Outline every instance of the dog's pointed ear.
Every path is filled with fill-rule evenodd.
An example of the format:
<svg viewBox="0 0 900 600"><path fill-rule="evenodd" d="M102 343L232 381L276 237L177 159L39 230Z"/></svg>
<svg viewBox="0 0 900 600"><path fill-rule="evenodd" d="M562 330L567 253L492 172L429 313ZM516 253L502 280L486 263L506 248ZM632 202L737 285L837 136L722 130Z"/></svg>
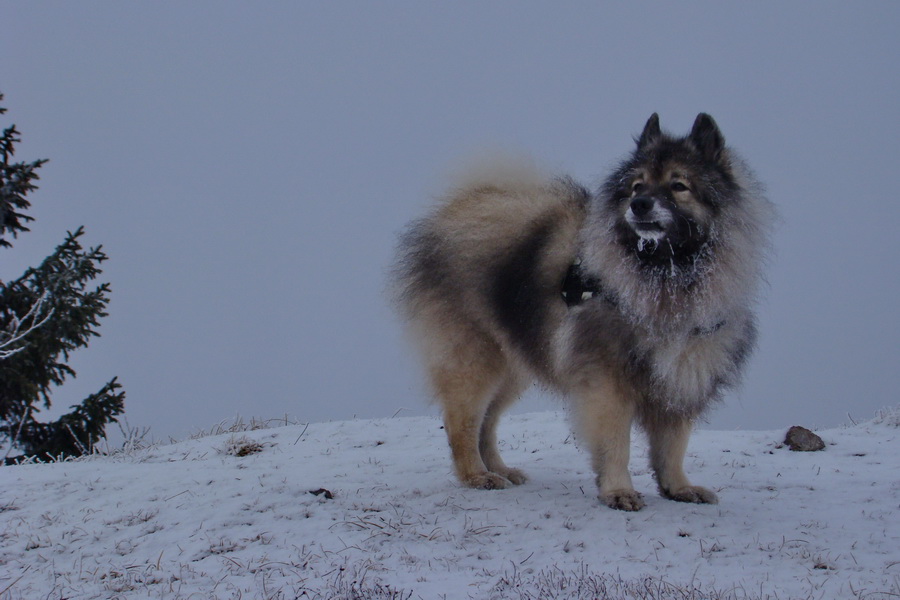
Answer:
<svg viewBox="0 0 900 600"><path fill-rule="evenodd" d="M699 113L695 121L689 139L695 147L706 159L713 160L718 160L725 145L724 138L715 122L711 116L705 113Z"/></svg>
<svg viewBox="0 0 900 600"><path fill-rule="evenodd" d="M638 150L642 149L658 140L661 136L661 132L659 122L659 117L657 113L653 113L647 122L640 137L637 141Z"/></svg>

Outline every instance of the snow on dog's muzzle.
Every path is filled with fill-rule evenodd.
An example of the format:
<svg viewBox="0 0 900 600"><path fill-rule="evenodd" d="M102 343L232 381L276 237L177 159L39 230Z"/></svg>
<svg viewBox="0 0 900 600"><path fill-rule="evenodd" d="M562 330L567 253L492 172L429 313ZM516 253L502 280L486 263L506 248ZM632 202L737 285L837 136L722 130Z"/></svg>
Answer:
<svg viewBox="0 0 900 600"><path fill-rule="evenodd" d="M631 227L641 238L651 240L659 240L664 236L673 219L671 211L661 206L657 200L649 196L637 196L630 201L629 208L625 216L627 222Z"/></svg>

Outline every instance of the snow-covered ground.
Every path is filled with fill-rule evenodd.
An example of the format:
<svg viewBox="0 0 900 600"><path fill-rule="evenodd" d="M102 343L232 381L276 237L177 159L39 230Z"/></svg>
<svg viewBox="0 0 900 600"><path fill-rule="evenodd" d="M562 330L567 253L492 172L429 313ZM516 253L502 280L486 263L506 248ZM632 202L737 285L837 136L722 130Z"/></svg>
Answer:
<svg viewBox="0 0 900 600"><path fill-rule="evenodd" d="M779 447L784 432L696 432L686 465L693 481L716 489L721 503L715 506L684 505L659 498L646 465L646 449L638 435L631 463L648 506L637 514L614 511L599 505L587 457L575 447L563 414L548 412L508 417L501 427L502 450L508 463L526 470L531 478L526 485L498 492L462 489L453 477L444 433L437 418L409 418L296 425L224 434L66 463L0 467L0 599L167 598L591 598L595 597L682 598L897 598L900 589L900 413L897 408L870 422L819 432L828 445L824 452L798 453Z"/></svg>

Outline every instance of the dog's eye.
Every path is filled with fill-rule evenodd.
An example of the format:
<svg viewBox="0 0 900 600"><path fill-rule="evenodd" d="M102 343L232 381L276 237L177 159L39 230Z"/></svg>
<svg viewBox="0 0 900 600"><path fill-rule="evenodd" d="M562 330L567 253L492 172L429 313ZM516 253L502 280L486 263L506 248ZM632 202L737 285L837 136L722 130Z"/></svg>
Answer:
<svg viewBox="0 0 900 600"><path fill-rule="evenodd" d="M675 192L682 192L689 191L688 186L683 183L679 181L671 183L671 190Z"/></svg>
<svg viewBox="0 0 900 600"><path fill-rule="evenodd" d="M632 187L632 193L635 194L639 194L643 192L646 188L646 187L643 182L635 182Z"/></svg>

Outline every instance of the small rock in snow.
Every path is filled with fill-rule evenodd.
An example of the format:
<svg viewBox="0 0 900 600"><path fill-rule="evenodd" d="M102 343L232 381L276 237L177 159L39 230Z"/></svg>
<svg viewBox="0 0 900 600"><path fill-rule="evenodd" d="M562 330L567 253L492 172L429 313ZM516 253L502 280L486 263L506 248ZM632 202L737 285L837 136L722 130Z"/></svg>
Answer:
<svg viewBox="0 0 900 600"><path fill-rule="evenodd" d="M784 441L791 451L819 451L824 449L825 445L822 439L817 435L811 431L803 427L797 426L792 426L788 431Z"/></svg>
<svg viewBox="0 0 900 600"><path fill-rule="evenodd" d="M309 493L318 496L322 495L325 499L330 500L334 498L334 496L332 492L324 488L321 488L316 490L310 490Z"/></svg>

